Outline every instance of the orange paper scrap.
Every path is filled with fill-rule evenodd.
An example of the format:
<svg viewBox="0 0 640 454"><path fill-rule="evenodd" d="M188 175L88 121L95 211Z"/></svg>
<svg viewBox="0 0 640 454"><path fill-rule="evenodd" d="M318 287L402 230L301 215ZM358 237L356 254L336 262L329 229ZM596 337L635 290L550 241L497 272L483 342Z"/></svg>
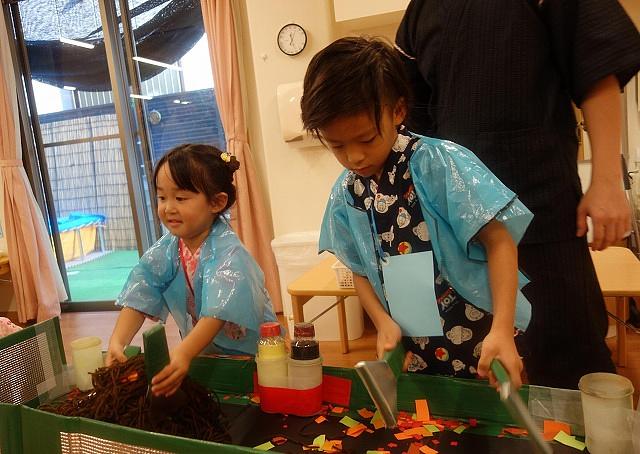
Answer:
<svg viewBox="0 0 640 454"><path fill-rule="evenodd" d="M357 411L359 415L363 418L368 419L372 418L374 416L374 412L371 411L365 408L362 408Z"/></svg>
<svg viewBox="0 0 640 454"><path fill-rule="evenodd" d="M332 408L331 412L335 413L340 414L344 411L344 408L339 406L337 406Z"/></svg>
<svg viewBox="0 0 640 454"><path fill-rule="evenodd" d="M421 427L417 427L405 430L403 433L407 434L416 435L420 435L424 437L428 437L433 435L432 434L426 427L422 426Z"/></svg>
<svg viewBox="0 0 640 454"><path fill-rule="evenodd" d="M404 440L408 439L413 438L413 434L408 433L404 432L401 432L394 434L397 440Z"/></svg>
<svg viewBox="0 0 640 454"><path fill-rule="evenodd" d="M322 416L318 416L315 420L316 423L319 424L323 422L327 421L327 418L321 415Z"/></svg>
<svg viewBox="0 0 640 454"><path fill-rule="evenodd" d="M561 431L564 431L566 434L571 435L571 429L568 424L552 420L544 420L543 433L544 440L547 441L553 440L556 435Z"/></svg>
<svg viewBox="0 0 640 454"><path fill-rule="evenodd" d="M503 432L513 435L518 436L527 436L528 433L527 430L520 428L508 427L510 428L505 428L504 427Z"/></svg>
<svg viewBox="0 0 640 454"><path fill-rule="evenodd" d="M322 451L326 453L338 453L342 451L342 441L340 440L326 440L323 447L322 446Z"/></svg>
<svg viewBox="0 0 640 454"><path fill-rule="evenodd" d="M426 399L419 399L415 401L416 413L416 420L423 422L427 422L431 419L428 404Z"/></svg>
<svg viewBox="0 0 640 454"><path fill-rule="evenodd" d="M420 448L420 452L423 454L436 454L439 452L433 449L428 446L425 445Z"/></svg>
<svg viewBox="0 0 640 454"><path fill-rule="evenodd" d="M364 424L360 423L352 427L349 427L346 432L347 435L355 438L359 436L366 430L366 426Z"/></svg>

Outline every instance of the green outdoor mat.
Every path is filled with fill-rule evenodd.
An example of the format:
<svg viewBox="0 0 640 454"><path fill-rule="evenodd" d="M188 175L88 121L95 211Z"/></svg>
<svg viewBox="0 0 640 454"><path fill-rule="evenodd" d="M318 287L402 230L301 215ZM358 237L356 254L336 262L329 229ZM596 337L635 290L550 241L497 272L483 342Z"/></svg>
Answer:
<svg viewBox="0 0 640 454"><path fill-rule="evenodd" d="M86 263L75 265L67 269L72 302L97 301L114 300L119 294L133 266L139 262L138 251L113 251Z"/></svg>

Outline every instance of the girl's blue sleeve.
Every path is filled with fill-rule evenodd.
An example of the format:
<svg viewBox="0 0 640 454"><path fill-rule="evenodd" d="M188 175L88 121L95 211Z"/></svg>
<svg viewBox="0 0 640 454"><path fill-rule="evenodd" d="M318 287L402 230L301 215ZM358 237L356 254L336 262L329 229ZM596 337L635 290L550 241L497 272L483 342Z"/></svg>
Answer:
<svg viewBox="0 0 640 454"><path fill-rule="evenodd" d="M363 265L355 243L355 240L349 220L347 210L356 208L348 208L344 195L345 187L343 189L344 173L338 180L331 192L325 211L321 228L319 243L319 253L326 251L330 252L336 256L342 263L354 273L363 276L367 274Z"/></svg>
<svg viewBox="0 0 640 454"><path fill-rule="evenodd" d="M232 322L256 333L259 331L259 325L265 321L271 321L275 319L269 297L264 287L264 275L247 251L240 246L235 246L226 251L219 251L222 256L214 260L213 258L204 264L202 280L202 291L200 317L211 317Z"/></svg>
<svg viewBox="0 0 640 454"><path fill-rule="evenodd" d="M480 230L493 219L500 221L508 230L517 245L520 241L533 217L533 215L511 190L507 187L469 150L452 142L425 138L421 141L422 153L417 154L419 158L414 168L414 182L418 181L425 191L427 197L439 216L443 218L450 226L457 242L470 259L486 260L484 248L474 238Z"/></svg>
<svg viewBox="0 0 640 454"><path fill-rule="evenodd" d="M141 258L131 271L125 284L116 301L116 305L123 307L129 307L139 311L151 317L166 320L168 309L163 294L175 277L177 267L172 253L173 237L166 235L155 243Z"/></svg>

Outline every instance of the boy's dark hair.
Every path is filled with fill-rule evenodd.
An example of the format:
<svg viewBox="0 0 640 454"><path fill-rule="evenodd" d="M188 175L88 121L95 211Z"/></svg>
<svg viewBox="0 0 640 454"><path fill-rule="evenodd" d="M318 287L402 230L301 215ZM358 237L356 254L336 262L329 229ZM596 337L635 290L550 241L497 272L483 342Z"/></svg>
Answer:
<svg viewBox="0 0 640 454"><path fill-rule="evenodd" d="M305 129L319 137L319 130L338 118L354 115L366 112L372 115L378 130L384 104L394 107L401 98L409 104L410 90L403 64L396 50L386 42L379 38L355 37L345 37L335 41L316 54L308 66L304 80L301 102L302 120Z"/></svg>
<svg viewBox="0 0 640 454"><path fill-rule="evenodd" d="M213 146L201 144L184 144L174 148L165 154L156 164L153 176L153 184L157 185L158 170L166 163L169 169L171 177L179 189L205 194L208 200L212 200L218 193L223 192L229 196L226 206L222 211L226 211L236 201L236 191L233 181L233 173L241 166L235 157L221 151Z"/></svg>

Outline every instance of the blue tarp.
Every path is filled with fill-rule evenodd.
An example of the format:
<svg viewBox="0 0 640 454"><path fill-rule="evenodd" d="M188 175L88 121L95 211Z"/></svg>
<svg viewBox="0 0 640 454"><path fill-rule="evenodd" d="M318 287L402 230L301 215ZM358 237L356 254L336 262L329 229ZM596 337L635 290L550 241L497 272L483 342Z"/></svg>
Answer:
<svg viewBox="0 0 640 454"><path fill-rule="evenodd" d="M105 223L106 217L100 214L91 214L74 212L65 217L58 218L57 222L60 233L79 228L91 225L101 225Z"/></svg>

